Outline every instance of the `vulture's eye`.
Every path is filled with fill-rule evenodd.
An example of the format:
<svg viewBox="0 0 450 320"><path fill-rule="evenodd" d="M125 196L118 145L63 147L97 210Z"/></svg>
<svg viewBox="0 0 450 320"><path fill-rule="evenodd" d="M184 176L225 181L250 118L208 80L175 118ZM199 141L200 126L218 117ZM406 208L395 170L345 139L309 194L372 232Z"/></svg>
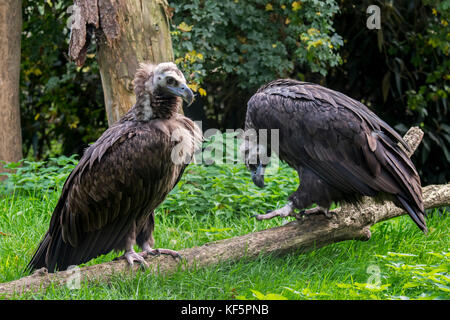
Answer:
<svg viewBox="0 0 450 320"><path fill-rule="evenodd" d="M177 83L175 79L171 77L168 77L166 81L168 85L176 85L176 83Z"/></svg>

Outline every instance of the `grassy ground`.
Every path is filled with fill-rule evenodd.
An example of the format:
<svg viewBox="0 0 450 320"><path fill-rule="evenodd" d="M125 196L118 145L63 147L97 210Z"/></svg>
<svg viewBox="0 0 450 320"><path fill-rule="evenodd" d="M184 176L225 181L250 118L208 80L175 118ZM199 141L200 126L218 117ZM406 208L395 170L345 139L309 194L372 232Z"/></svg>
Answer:
<svg viewBox="0 0 450 320"><path fill-rule="evenodd" d="M143 271L133 275L119 275L107 282L82 283L80 289L70 290L66 287L52 287L42 292L16 297L23 299L272 299L450 299L450 258L449 241L450 221L445 210L429 212L427 222L430 232L425 236L407 216L380 223L372 228L372 238L368 242L348 241L328 246L306 254L290 254L282 257L262 256L255 260L226 264L184 272L180 271L168 276L157 275ZM242 165L203 166L191 165L180 183L157 211L156 217L155 238L157 247L180 249L200 245L215 240L232 237L282 224L281 218L268 221L257 221L250 216L283 205L288 195L295 190L298 180L293 171L283 165L277 175L268 175L266 179L267 187L261 190L252 184L249 174ZM58 158L46 166L42 163L31 163L3 184L5 189L0 195L0 282L10 281L22 277L24 269L48 226L52 211L58 199L62 183L76 161L69 158ZM110 260L119 254L111 253L91 261L89 265Z"/></svg>

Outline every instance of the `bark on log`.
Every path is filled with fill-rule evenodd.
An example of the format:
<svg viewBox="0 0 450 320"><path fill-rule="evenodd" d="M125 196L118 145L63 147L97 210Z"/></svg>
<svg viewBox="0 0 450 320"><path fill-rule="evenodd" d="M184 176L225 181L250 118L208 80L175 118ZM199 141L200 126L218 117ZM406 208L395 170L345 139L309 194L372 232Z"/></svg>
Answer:
<svg viewBox="0 0 450 320"><path fill-rule="evenodd" d="M21 1L18 0L14 1L1 1L0 4L0 99L0 160L8 162L16 162L22 159L22 142L20 116L19 93L20 61L22 20ZM0 173L4 170L0 162ZM4 176L0 176L0 180L4 178Z"/></svg>
<svg viewBox="0 0 450 320"><path fill-rule="evenodd" d="M184 269L214 265L224 261L237 261L243 258L253 258L263 254L282 254L290 252L306 252L333 243L346 240L367 240L371 237L369 227L376 223L402 215L406 212L389 201L382 204L375 203L369 198L359 207L349 205L343 206L336 210L331 219L326 218L322 215L307 216L300 220L293 221L285 225L228 239L212 242L201 246L178 251L184 257L181 265L169 256L149 257L146 260L152 272L167 274L176 271L180 267ZM74 279L74 270L69 270L50 274L37 272L30 276L6 283L0 284L0 297L7 298L23 292L35 291L52 285L65 285ZM106 280L115 274L123 273L129 269L126 261L120 260L82 268L77 271L81 281L88 281L96 279ZM450 206L450 184L444 185L430 185L423 188L424 208L429 209ZM416 149L424 133L419 128L411 128L405 137L412 150ZM140 267L134 266L133 271Z"/></svg>
<svg viewBox="0 0 450 320"><path fill-rule="evenodd" d="M129 110L135 102L135 98L132 81L138 66L139 62L151 62L158 63L168 61L173 61L173 53L170 32L168 4L166 0L74 0L74 4L71 35L69 47L69 57L80 66L84 64L91 36L95 33L97 48L97 58L101 76L108 122L110 126Z"/></svg>

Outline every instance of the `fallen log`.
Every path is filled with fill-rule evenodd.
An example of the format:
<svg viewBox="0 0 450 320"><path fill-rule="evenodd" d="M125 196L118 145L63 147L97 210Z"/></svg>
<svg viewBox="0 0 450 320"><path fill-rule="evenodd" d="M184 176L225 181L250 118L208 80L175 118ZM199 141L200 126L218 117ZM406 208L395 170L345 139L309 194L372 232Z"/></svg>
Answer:
<svg viewBox="0 0 450 320"><path fill-rule="evenodd" d="M290 252L303 252L322 247L326 245L346 240L370 240L370 226L382 221L403 215L405 211L388 201L383 204L375 203L371 198L366 198L360 206L344 205L333 211L337 213L330 218L320 215L307 216L301 219L290 222L282 226L223 240L207 243L198 247L184 249L178 252L183 256L182 264L167 256L150 257L146 258L149 269L160 274L169 274L181 268L186 269L194 267L201 267L213 265L226 261L237 261L243 258L255 258L262 254L282 254ZM107 280L114 275L131 270L125 260L119 260L81 268L49 274L39 270L32 275L9 282L0 284L0 298L10 298L25 292L34 292L52 285L72 284L76 276L78 281ZM423 188L424 209L429 209L450 206L450 184L444 185L430 185ZM405 136L405 141L411 146L412 152L417 148L423 136L423 132L418 128L411 128ZM133 272L140 266L134 265Z"/></svg>

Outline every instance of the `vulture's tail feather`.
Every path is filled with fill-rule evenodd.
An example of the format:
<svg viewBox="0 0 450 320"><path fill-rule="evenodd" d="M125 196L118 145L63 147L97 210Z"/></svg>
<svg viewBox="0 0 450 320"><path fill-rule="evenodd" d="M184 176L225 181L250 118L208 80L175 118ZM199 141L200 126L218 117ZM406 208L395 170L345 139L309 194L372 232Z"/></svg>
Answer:
<svg viewBox="0 0 450 320"><path fill-rule="evenodd" d="M49 233L46 233L43 239L40 243L38 248L34 254L31 260L25 269L29 272L31 272L37 269L39 269L43 267L46 267L46 256L48 247L51 239Z"/></svg>
<svg viewBox="0 0 450 320"><path fill-rule="evenodd" d="M377 147L375 154L379 161L384 164L384 168L390 173L397 183L398 190L390 193L394 195L418 227L425 233L427 232L422 196L422 191L420 182L420 178L410 158L387 136L382 131L377 131L376 134L378 141Z"/></svg>
<svg viewBox="0 0 450 320"><path fill-rule="evenodd" d="M409 215L420 229L425 233L427 233L427 228L426 223L424 217L424 213L418 209L414 209L408 202L408 201L404 199L400 196L397 196L397 198L405 209Z"/></svg>

